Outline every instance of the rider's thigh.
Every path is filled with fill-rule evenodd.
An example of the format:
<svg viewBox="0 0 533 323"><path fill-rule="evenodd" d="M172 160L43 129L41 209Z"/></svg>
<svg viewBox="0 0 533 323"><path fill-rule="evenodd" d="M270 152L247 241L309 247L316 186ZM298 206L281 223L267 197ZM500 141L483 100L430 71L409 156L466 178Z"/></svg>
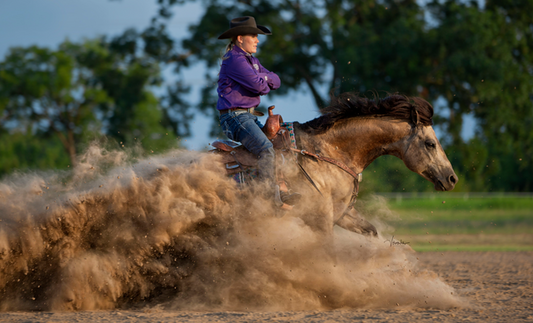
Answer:
<svg viewBox="0 0 533 323"><path fill-rule="evenodd" d="M233 140L237 141L235 138L234 133L235 133L234 129L239 127L241 125L237 122L239 121L234 120L234 116L232 116L228 113L229 114L225 114L220 117L220 125L224 134L230 139Z"/></svg>
<svg viewBox="0 0 533 323"><path fill-rule="evenodd" d="M235 135L237 135L235 140L240 141L244 146L246 148L255 155L259 155L263 151L273 147L272 143L266 136L256 121L258 118L248 113L237 116L241 127Z"/></svg>

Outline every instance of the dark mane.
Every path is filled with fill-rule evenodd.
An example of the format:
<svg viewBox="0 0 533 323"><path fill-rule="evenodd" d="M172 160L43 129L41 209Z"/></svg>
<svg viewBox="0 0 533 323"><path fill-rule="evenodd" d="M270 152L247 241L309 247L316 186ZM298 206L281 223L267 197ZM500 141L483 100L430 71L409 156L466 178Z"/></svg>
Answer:
<svg viewBox="0 0 533 323"><path fill-rule="evenodd" d="M301 129L308 133L320 134L325 132L339 121L354 117L369 116L385 116L401 120L413 120L416 115L415 111L418 112L420 123L425 126L432 125L433 108L430 103L423 99L418 97L409 97L395 94L384 98L370 99L361 97L356 93L342 93L339 97L332 99L332 104L322 110L322 116L301 124Z"/></svg>

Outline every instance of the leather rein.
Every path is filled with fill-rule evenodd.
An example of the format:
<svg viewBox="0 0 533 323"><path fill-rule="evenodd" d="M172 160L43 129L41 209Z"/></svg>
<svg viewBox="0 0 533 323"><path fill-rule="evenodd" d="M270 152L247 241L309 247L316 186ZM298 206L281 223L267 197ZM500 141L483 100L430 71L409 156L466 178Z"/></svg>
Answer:
<svg viewBox="0 0 533 323"><path fill-rule="evenodd" d="M351 176L354 180L354 184L350 200L348 203L347 209L349 210L353 209L358 196L359 188L360 176L363 174L357 174L350 168L342 162L329 157L321 156L321 155L312 153L304 149L299 149L290 147L289 143L284 139L285 149L311 158L329 163L338 167ZM297 161L298 166L305 176L306 178L320 194L322 197L323 195L307 172L305 170L299 161ZM346 212L342 212L344 213L333 223L335 224L343 218ZM300 137L296 135L296 128L294 134L297 139ZM301 147L301 144L297 145Z"/></svg>

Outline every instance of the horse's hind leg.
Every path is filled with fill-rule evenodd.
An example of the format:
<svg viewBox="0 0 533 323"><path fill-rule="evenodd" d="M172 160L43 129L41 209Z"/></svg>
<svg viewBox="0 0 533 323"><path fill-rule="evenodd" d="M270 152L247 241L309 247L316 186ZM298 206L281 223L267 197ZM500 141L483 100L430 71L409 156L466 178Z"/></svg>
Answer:
<svg viewBox="0 0 533 323"><path fill-rule="evenodd" d="M342 218L336 224L345 229L357 233L373 237L377 237L377 228L365 219L355 210L351 210L346 212Z"/></svg>

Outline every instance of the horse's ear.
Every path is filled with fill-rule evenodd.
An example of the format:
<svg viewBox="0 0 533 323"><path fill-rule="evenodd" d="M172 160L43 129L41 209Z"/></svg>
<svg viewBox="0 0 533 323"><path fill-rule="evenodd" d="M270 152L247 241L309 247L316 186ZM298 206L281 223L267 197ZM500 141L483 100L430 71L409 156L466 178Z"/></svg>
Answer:
<svg viewBox="0 0 533 323"><path fill-rule="evenodd" d="M416 125L414 126L418 126L420 122L420 120L418 112L416 109L412 109L411 112L411 116L412 122Z"/></svg>

